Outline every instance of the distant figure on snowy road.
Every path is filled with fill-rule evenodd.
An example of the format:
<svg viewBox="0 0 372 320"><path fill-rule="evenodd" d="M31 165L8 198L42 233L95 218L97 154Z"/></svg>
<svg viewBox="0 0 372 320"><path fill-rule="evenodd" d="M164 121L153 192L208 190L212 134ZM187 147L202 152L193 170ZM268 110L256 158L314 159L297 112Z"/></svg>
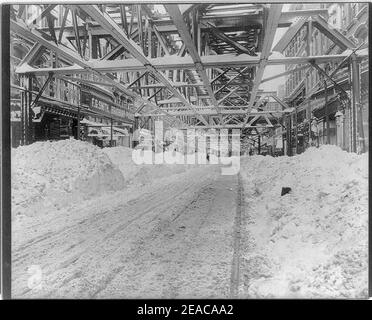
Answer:
<svg viewBox="0 0 372 320"><path fill-rule="evenodd" d="M313 116L311 119L311 138L310 145L313 146L319 147L319 131L318 124L318 120L313 114Z"/></svg>

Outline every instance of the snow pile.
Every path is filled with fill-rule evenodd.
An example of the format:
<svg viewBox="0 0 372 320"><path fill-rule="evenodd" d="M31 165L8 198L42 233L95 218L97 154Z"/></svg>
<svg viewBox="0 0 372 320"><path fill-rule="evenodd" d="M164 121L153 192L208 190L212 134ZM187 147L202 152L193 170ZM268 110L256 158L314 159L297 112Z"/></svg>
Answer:
<svg viewBox="0 0 372 320"><path fill-rule="evenodd" d="M133 180L133 178L140 172L140 167L135 164L132 159L132 153L133 149L127 147L119 146L117 147L101 149L107 155L113 164L120 170L122 174L128 182Z"/></svg>
<svg viewBox="0 0 372 320"><path fill-rule="evenodd" d="M358 298L367 296L368 262L368 154L358 155L345 152L334 146L323 146L318 149L311 148L299 156L277 158L260 156L244 157L241 162L241 173L245 197L245 216L242 221L243 234L241 271L243 275L243 282L240 289L243 296L266 298L274 297L279 298L289 297L306 298ZM293 191L281 197L281 187L290 187Z"/></svg>
<svg viewBox="0 0 372 320"><path fill-rule="evenodd" d="M48 212L52 210L70 207L79 202L103 195L109 192L122 190L132 184L144 185L174 174L184 172L191 166L181 165L169 165L165 164L155 165L136 165L132 159L132 149L126 147L100 148L87 142L71 139L69 140L37 142L27 146L22 146L12 150L12 199L13 211L16 215L25 214L31 216L41 211Z"/></svg>
<svg viewBox="0 0 372 320"><path fill-rule="evenodd" d="M52 142L37 142L27 146L23 146L12 150L12 200L13 206L21 206L26 207L40 200L45 200L57 204L61 206L72 201L80 201L105 192L118 190L124 188L124 179L119 169L114 165L106 154L99 148L86 142L71 139Z"/></svg>

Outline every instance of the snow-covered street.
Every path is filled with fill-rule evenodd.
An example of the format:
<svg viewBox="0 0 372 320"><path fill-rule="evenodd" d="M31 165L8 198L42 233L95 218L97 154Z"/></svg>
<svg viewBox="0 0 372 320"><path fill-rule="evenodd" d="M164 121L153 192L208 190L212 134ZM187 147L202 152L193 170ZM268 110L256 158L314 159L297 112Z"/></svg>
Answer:
<svg viewBox="0 0 372 320"><path fill-rule="evenodd" d="M363 297L367 291L367 263L368 153L361 156L344 152L335 147L313 148L298 156L277 158L260 156L242 157L240 175L223 176L218 165L147 165L138 166L131 162L130 149L122 148L99 149L86 143L71 140L36 144L14 150L13 175L13 259L12 264L13 296L19 298L175 298L340 297ZM71 174L67 176L57 160L62 152L65 156L65 163ZM280 194L282 187L291 187L292 191L284 196Z"/></svg>
<svg viewBox="0 0 372 320"><path fill-rule="evenodd" d="M206 166L195 168L158 180L154 183L144 185L140 188L136 185L97 199L80 203L67 210L49 211L45 216L34 219L23 216L14 224L13 275L14 297L62 297L66 298L143 297L230 297L230 273L233 256L233 227L236 210L236 198L237 176L221 176L218 166ZM40 266L42 274L42 288L28 289L29 268L32 264Z"/></svg>
<svg viewBox="0 0 372 320"><path fill-rule="evenodd" d="M369 149L371 145L369 61L369 27L370 7L367 2L291 2L271 1L260 2L183 1L149 2L53 3L15 3L0 7L4 42L2 58L3 74L0 187L0 261L0 299L127 299L132 305L126 311L138 317L182 315L228 315L244 319L238 301L272 299L345 299L365 300L372 296L369 251ZM165 300L177 300L175 309ZM208 304L194 302L206 299Z"/></svg>

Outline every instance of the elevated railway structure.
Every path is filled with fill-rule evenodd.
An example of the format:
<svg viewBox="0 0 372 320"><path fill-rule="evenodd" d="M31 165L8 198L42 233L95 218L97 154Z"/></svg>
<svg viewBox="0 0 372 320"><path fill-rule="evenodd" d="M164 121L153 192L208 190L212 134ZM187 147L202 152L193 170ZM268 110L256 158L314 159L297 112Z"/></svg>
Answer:
<svg viewBox="0 0 372 320"><path fill-rule="evenodd" d="M350 151L356 151L359 139L363 139L361 117L358 112L361 96L360 67L368 58L368 43L358 43L328 23L329 10L325 8L293 10L283 10L283 4L199 4L129 4L79 5L69 4L31 5L21 4L12 6L10 26L12 39L24 48L12 58L14 80L12 86L20 102L22 144L33 142L35 110L41 104L52 104L75 116L77 128L85 115L107 119L107 124L130 127L132 131L139 128L153 129L153 120L162 119L168 126L184 129L190 128L241 129L243 136L272 136L278 133L287 142L287 153L290 154L292 136L297 140L296 129L291 133L294 119L300 107L276 92L264 91L261 84L314 68L322 77L321 85L330 87L346 101L345 109L350 110ZM324 54L314 54L310 49L290 56L281 54L290 40L297 35L303 26L319 30L338 50ZM320 87L319 83L312 88L307 88L300 102L301 106L313 99ZM347 69L351 70L346 86L337 85L337 72ZM97 105L81 96L83 90L94 91L100 101ZM285 65L285 71L264 76L265 69L274 65ZM312 42L312 35L309 31L303 40L304 44ZM279 30L285 28L285 33L280 39L276 39ZM326 67L331 62L335 67L330 73ZM310 123L311 109L306 119ZM80 139L80 129L75 136Z"/></svg>

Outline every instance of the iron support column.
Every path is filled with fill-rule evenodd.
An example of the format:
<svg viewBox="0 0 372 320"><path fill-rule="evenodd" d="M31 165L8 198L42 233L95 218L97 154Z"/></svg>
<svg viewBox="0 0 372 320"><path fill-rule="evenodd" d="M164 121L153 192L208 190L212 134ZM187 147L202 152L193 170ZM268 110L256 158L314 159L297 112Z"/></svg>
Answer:
<svg viewBox="0 0 372 320"><path fill-rule="evenodd" d="M258 135L258 142L257 140L258 144L258 155L262 154L261 153L261 137L262 136Z"/></svg>
<svg viewBox="0 0 372 320"><path fill-rule="evenodd" d="M25 144L27 145L31 143L32 143L33 137L33 133L32 112L31 108L32 102L32 75L30 75L26 77L27 85L27 89L26 110L26 142Z"/></svg>
<svg viewBox="0 0 372 320"><path fill-rule="evenodd" d="M329 116L328 99L328 89L326 80L324 80L324 84L325 100L325 113L326 131L326 144L330 144L330 129Z"/></svg>
<svg viewBox="0 0 372 320"><path fill-rule="evenodd" d="M357 152L357 136L360 138L361 144L360 143L361 148L361 152L365 152L365 146L363 125L362 110L362 106L360 102L361 89L360 86L360 76L359 63L355 54L353 54L351 58L352 76L352 105L353 127L353 142L354 146L353 148L353 152Z"/></svg>
<svg viewBox="0 0 372 320"><path fill-rule="evenodd" d="M291 115L287 115L286 132L286 136L287 152L287 156L292 156L291 138L291 123L292 123L291 119Z"/></svg>
<svg viewBox="0 0 372 320"><path fill-rule="evenodd" d="M352 93L351 112L351 151L356 153L357 149L357 138L356 119L357 99L359 86L358 81L359 78L356 60L356 58L354 54L351 58L351 89Z"/></svg>
<svg viewBox="0 0 372 320"><path fill-rule="evenodd" d="M298 122L297 118L298 114L297 115L297 110L296 106L294 106L295 110L295 128L294 126L295 134L295 151L297 155L298 153Z"/></svg>
<svg viewBox="0 0 372 320"><path fill-rule="evenodd" d="M77 119L77 140L80 140L80 103L78 104Z"/></svg>
<svg viewBox="0 0 372 320"><path fill-rule="evenodd" d="M137 132L139 129L139 118L140 117L136 116L134 117L134 121L133 134L137 136L136 137L138 140L139 134L139 132ZM137 146L138 145L139 141L137 140L133 140L133 148Z"/></svg>
<svg viewBox="0 0 372 320"><path fill-rule="evenodd" d="M113 120L114 119L110 118L110 147L113 147Z"/></svg>
<svg viewBox="0 0 372 320"><path fill-rule="evenodd" d="M20 144L23 145L25 145L25 117L26 95L26 91L21 91L21 131L21 140ZM21 80L20 78L21 85L24 85L25 76L21 76Z"/></svg>

